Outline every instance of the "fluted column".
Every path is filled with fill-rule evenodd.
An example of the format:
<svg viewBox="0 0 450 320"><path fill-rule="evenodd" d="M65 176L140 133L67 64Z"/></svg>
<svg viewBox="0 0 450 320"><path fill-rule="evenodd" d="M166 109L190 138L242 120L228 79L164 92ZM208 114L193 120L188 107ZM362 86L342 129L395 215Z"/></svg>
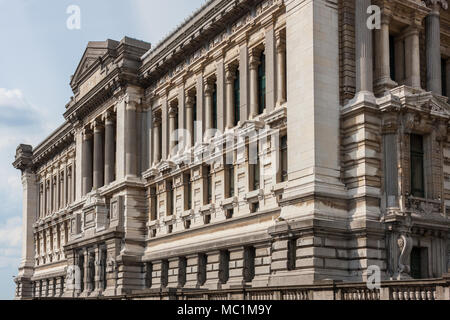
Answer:
<svg viewBox="0 0 450 320"><path fill-rule="evenodd" d="M125 132L126 134L125 159L126 163L125 167L126 169L125 176L137 176L137 114L136 116L137 108L137 103L131 100L126 102L126 128Z"/></svg>
<svg viewBox="0 0 450 320"><path fill-rule="evenodd" d="M105 127L105 185L111 184L115 179L115 149L114 122L112 113L108 112L104 117Z"/></svg>
<svg viewBox="0 0 450 320"><path fill-rule="evenodd" d="M371 0L359 0L355 2L355 26L356 48L356 93L365 92L373 93L373 52L372 37L373 39L372 31L367 26L367 17L368 19L367 9L371 4Z"/></svg>
<svg viewBox="0 0 450 320"><path fill-rule="evenodd" d="M188 133L188 137L186 137L187 141L186 142L187 147L192 147L193 145L194 131L194 108L195 100L194 102L195 97L191 95L187 95L185 100L186 110L186 129Z"/></svg>
<svg viewBox="0 0 450 320"><path fill-rule="evenodd" d="M175 149L177 145L176 137L175 133L176 129L176 124L178 113L178 109L177 105L171 105L169 109L169 141L170 139L169 146L169 155L172 156L174 155L176 150Z"/></svg>
<svg viewBox="0 0 450 320"><path fill-rule="evenodd" d="M396 85L391 78L390 65L390 51L389 28L391 19L391 15L383 13L381 21L381 28L375 31L376 54L375 59L376 80L375 87L377 88L377 92L380 92L388 90L392 88Z"/></svg>
<svg viewBox="0 0 450 320"><path fill-rule="evenodd" d="M419 34L419 30L417 25L413 24L407 29L405 36L405 69L406 79L405 84L414 88L419 89L421 88L420 63L420 55Z"/></svg>
<svg viewBox="0 0 450 320"><path fill-rule="evenodd" d="M258 104L258 69L260 62L259 56L259 52L256 50L252 52L249 60L250 80L250 113L249 118L254 119L258 114L258 109L259 111Z"/></svg>
<svg viewBox="0 0 450 320"><path fill-rule="evenodd" d="M211 81L207 81L205 84L204 92L205 96L205 131L206 131L212 128L213 124L213 91L214 89L213 84Z"/></svg>
<svg viewBox="0 0 450 320"><path fill-rule="evenodd" d="M226 66L226 77L225 81L226 85L226 129L232 129L234 126L235 119L234 108L235 101L234 96L234 86L236 67L231 65Z"/></svg>
<svg viewBox="0 0 450 320"><path fill-rule="evenodd" d="M80 280L84 282L84 292L90 292L89 277L89 253L85 248L83 257L84 259L84 266L83 264L84 270L84 279L82 279Z"/></svg>
<svg viewBox="0 0 450 320"><path fill-rule="evenodd" d="M286 101L286 46L285 39L278 33L276 41L277 63L277 101L276 105L279 106L283 105Z"/></svg>
<svg viewBox="0 0 450 320"><path fill-rule="evenodd" d="M161 117L157 112L153 116L153 137L154 141L153 142L153 146L154 150L153 151L153 155L154 159L153 160L153 164L155 165L159 163L161 159L161 139L160 135Z"/></svg>
<svg viewBox="0 0 450 320"><path fill-rule="evenodd" d="M91 132L85 129L83 136L83 158L82 163L83 179L82 177L83 185L83 194L85 195L92 191L92 155L92 136Z"/></svg>
<svg viewBox="0 0 450 320"><path fill-rule="evenodd" d="M93 167L94 165L93 182L93 189L96 190L100 188L104 185L104 172L103 139L102 135L103 133L103 126L100 122L96 121L94 124L94 130L93 128L94 134L93 133L94 141L94 160Z"/></svg>
<svg viewBox="0 0 450 320"><path fill-rule="evenodd" d="M441 63L440 40L440 10L441 6L447 7L447 1L433 0L435 1L428 1L432 9L432 10L426 19L426 52L427 74L427 89L439 95L442 95L442 76Z"/></svg>

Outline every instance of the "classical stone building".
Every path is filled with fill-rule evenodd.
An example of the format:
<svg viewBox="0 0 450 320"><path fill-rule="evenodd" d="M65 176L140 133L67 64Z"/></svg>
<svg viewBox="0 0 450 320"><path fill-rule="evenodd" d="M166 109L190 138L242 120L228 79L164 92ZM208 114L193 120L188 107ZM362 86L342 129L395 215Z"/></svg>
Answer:
<svg viewBox="0 0 450 320"><path fill-rule="evenodd" d="M64 111L65 123L35 148L19 145L14 166L22 171L23 191L23 257L16 280L16 298L104 298L313 299L450 299L448 274L450 251L450 141L449 136L450 104L450 14L445 0L416 1L412 0L210 0L157 46L130 38L89 43L70 83L74 94ZM371 291L365 283L369 275L380 270L382 286Z"/></svg>

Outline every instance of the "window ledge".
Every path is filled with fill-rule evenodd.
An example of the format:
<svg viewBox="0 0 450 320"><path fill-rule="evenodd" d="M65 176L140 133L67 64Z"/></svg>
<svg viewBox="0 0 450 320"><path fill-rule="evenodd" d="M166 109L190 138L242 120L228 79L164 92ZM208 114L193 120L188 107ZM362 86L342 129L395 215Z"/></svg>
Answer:
<svg viewBox="0 0 450 320"><path fill-rule="evenodd" d="M262 189L257 189L259 190L252 191L246 194L244 199L250 203L254 203L258 202L264 198L264 190Z"/></svg>

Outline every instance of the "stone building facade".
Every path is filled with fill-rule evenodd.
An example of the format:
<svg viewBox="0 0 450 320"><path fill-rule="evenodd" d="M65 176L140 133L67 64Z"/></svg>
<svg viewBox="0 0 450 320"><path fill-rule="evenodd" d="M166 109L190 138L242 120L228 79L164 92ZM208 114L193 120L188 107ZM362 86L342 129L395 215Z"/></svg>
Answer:
<svg viewBox="0 0 450 320"><path fill-rule="evenodd" d="M380 270L382 281L405 281L444 278L450 266L450 143L449 134L450 104L450 17L446 0L415 1L411 0L210 0L157 46L130 38L89 43L70 83L74 93L64 112L65 123L35 148L25 145L18 146L14 166L22 171L23 193L23 257L16 280L16 298L90 298L132 295L143 298L166 292L223 292L316 285L326 280L354 283L365 282L371 270ZM368 29L368 21L379 27ZM423 297L434 297L426 289ZM308 298L325 298L319 294Z"/></svg>

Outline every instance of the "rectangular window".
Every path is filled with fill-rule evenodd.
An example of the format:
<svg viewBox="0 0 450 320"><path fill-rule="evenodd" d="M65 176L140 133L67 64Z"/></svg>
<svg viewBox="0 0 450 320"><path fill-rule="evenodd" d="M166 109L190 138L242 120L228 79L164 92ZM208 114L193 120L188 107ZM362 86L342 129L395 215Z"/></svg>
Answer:
<svg viewBox="0 0 450 320"><path fill-rule="evenodd" d="M217 85L215 82L214 86L213 97L213 111L212 109L213 115L212 113L213 121L213 128L216 129L217 129L218 125L217 112Z"/></svg>
<svg viewBox="0 0 450 320"><path fill-rule="evenodd" d="M260 167L259 146L259 142L256 142L256 152L253 152L253 148L254 147L250 146L251 153L250 151L250 166L251 182L250 186L253 189L249 191L254 191L260 189Z"/></svg>
<svg viewBox="0 0 450 320"><path fill-rule="evenodd" d="M192 187L191 176L189 172L185 177L186 181L186 190L185 194L186 200L185 198L186 206L185 210L191 210L192 208Z"/></svg>
<svg viewBox="0 0 450 320"><path fill-rule="evenodd" d="M240 73L238 68L236 71L234 83L234 124L236 127L240 120Z"/></svg>
<svg viewBox="0 0 450 320"><path fill-rule="evenodd" d="M209 165L205 167L205 173L204 171L205 176L206 186L206 203L204 204L210 204L212 201L212 180L211 169L211 165L210 167Z"/></svg>
<svg viewBox="0 0 450 320"><path fill-rule="evenodd" d="M389 42L390 48L389 46L390 52L390 76L392 80L397 81L402 80L400 79L395 79L395 53L396 55L395 48L395 37L391 35L389 37Z"/></svg>
<svg viewBox="0 0 450 320"><path fill-rule="evenodd" d="M174 209L174 194L173 185L172 181L168 181L167 185L168 191L167 189L168 194L167 205L167 214L168 216L173 215Z"/></svg>
<svg viewBox="0 0 450 320"><path fill-rule="evenodd" d="M260 59L260 64L258 68L258 87L259 105L258 103L259 109L259 114L263 113L266 106L266 62L265 55L266 54L262 53Z"/></svg>
<svg viewBox="0 0 450 320"><path fill-rule="evenodd" d="M244 268L243 273L244 281L246 282L250 282L254 279L255 273L255 256L256 252L254 247L245 247L244 252Z"/></svg>
<svg viewBox="0 0 450 320"><path fill-rule="evenodd" d="M424 175L424 155L423 136L411 134L410 139L410 156L411 178L411 193L414 197L418 197L425 198Z"/></svg>
<svg viewBox="0 0 450 320"><path fill-rule="evenodd" d="M281 136L280 147L280 164L281 182L284 182L288 180L288 152L287 141L287 137L286 135L282 137Z"/></svg>
<svg viewBox="0 0 450 320"><path fill-rule="evenodd" d="M414 279L423 279L428 278L428 248L424 248L414 247L411 252L411 277Z"/></svg>
<svg viewBox="0 0 450 320"><path fill-rule="evenodd" d="M227 172L227 195L226 193L227 198L229 198L234 197L235 193L234 186L234 167L233 165L229 165L228 164L226 174Z"/></svg>
<svg viewBox="0 0 450 320"><path fill-rule="evenodd" d="M154 221L158 219L157 204L157 200L156 187L151 187L150 190L150 207L151 221Z"/></svg>

